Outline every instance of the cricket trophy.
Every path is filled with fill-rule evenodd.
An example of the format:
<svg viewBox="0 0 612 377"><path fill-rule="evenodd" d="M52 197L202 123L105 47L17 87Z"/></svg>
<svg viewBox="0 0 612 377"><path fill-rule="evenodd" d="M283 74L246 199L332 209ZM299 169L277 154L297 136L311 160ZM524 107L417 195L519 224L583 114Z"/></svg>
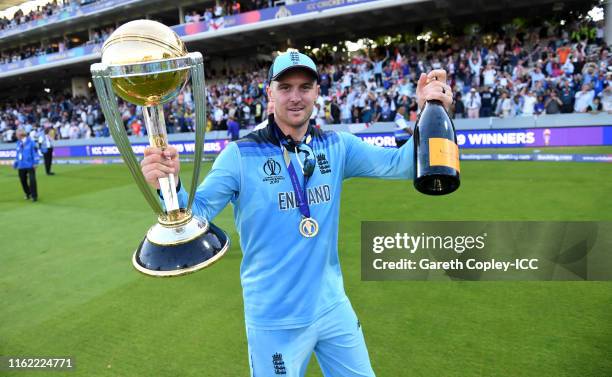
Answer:
<svg viewBox="0 0 612 377"><path fill-rule="evenodd" d="M102 62L91 65L91 72L98 97L112 136L123 159L142 194L158 217L158 222L151 227L133 255L132 262L135 268L146 275L164 277L184 275L207 267L222 257L229 248L229 238L226 233L206 219L193 215L191 210L199 177L203 150L206 114L203 57L199 52L188 53L183 42L173 30L163 24L149 20L137 20L126 23L114 31L104 44L102 50ZM172 101L188 81L190 76L195 106L196 121L194 167L187 208L180 208L177 193L177 178L173 175L159 179L159 195L147 184L131 146L119 110L116 96L141 107L150 145L162 149L169 147L164 116L163 104ZM163 199L163 209L159 199Z"/></svg>

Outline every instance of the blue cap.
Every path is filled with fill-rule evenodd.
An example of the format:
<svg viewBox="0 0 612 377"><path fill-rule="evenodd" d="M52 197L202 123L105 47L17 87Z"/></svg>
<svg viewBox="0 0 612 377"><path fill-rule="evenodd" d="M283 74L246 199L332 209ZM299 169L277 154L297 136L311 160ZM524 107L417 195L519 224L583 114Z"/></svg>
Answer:
<svg viewBox="0 0 612 377"><path fill-rule="evenodd" d="M278 56L274 61L269 71L269 76L268 78L270 82L278 79L283 74L289 70L298 68L299 69L304 69L313 75L318 81L319 77L316 66L313 60L308 56L296 51L292 51Z"/></svg>

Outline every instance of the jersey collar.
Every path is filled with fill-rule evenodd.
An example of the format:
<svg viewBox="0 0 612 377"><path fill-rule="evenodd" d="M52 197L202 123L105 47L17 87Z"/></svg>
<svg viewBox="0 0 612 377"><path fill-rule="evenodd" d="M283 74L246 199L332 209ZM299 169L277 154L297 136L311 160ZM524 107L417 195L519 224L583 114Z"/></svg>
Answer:
<svg viewBox="0 0 612 377"><path fill-rule="evenodd" d="M295 148L295 141L290 137L285 135L280 129L276 123L274 119L274 115L272 114L268 116L268 123L265 129L265 133L266 139L276 145L281 146L281 141L277 135L286 140L284 144L287 149L291 152L294 152ZM314 138L317 133L314 127L309 123L305 136L310 135Z"/></svg>

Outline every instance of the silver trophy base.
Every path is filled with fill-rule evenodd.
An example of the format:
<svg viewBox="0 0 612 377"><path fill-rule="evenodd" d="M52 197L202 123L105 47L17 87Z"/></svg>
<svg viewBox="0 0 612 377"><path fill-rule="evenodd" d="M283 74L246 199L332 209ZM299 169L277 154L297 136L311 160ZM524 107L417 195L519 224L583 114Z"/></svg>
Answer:
<svg viewBox="0 0 612 377"><path fill-rule="evenodd" d="M225 232L205 219L194 216L187 222L178 226L172 226L157 224L152 226L134 254L132 259L133 265L138 271L148 276L163 277L170 277L188 274L210 266L222 257L229 248L230 243L229 238Z"/></svg>

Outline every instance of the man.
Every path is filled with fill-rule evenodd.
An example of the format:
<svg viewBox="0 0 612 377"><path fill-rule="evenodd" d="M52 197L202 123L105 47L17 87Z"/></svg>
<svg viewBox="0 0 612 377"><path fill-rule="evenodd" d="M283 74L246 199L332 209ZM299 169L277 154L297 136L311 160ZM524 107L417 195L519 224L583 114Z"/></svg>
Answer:
<svg viewBox="0 0 612 377"><path fill-rule="evenodd" d="M410 139L413 134L413 130L408 124L405 118L406 106L400 106L397 111L394 121L395 126L394 135L397 147L400 148Z"/></svg>
<svg viewBox="0 0 612 377"><path fill-rule="evenodd" d="M536 82L537 83L541 81L542 83L545 79L545 77L542 72L541 68L538 64L535 68L530 74L531 78L531 90L535 90L536 86Z"/></svg>
<svg viewBox="0 0 612 377"><path fill-rule="evenodd" d="M315 352L325 376L374 376L370 363L360 323L344 291L337 250L339 210L342 180L352 177L380 177L410 180L414 171L413 142L408 142L400 149L387 149L370 145L350 133L325 132L308 124L319 90L317 69L312 59L295 51L278 56L273 63L267 95L274 104L274 112L265 128L253 132L237 142L229 143L216 160L212 169L197 191L192 209L195 214L211 220L231 201L243 254L241 273L251 376L304 376L311 354ZM164 151L149 146L142 162L142 171L148 183L156 188L158 179L172 173L178 176L180 167L176 149L168 148ZM452 102L452 93L446 82L446 72L439 70L420 77L417 94L422 107L426 99L443 101L448 108ZM187 194L179 181L179 201L183 207L187 202Z"/></svg>
<svg viewBox="0 0 612 377"><path fill-rule="evenodd" d="M534 113L535 107L537 100L532 90L528 90L523 97L523 103L521 111L522 116L532 116Z"/></svg>
<svg viewBox="0 0 612 377"><path fill-rule="evenodd" d="M584 84L581 91L575 94L574 112L581 113L587 112L588 107L591 103L594 97L594 90L592 90L589 84Z"/></svg>
<svg viewBox="0 0 612 377"><path fill-rule="evenodd" d="M479 94L475 88L471 88L470 92L466 96L464 102L466 106L468 113L468 118L473 119L478 118L481 105L481 99Z"/></svg>
<svg viewBox="0 0 612 377"><path fill-rule="evenodd" d="M329 106L329 110L332 124L340 124L341 122L341 112L337 97L333 96L331 102Z"/></svg>
<svg viewBox="0 0 612 377"><path fill-rule="evenodd" d="M267 105L266 109L266 113L268 117L273 114L274 114L274 103L272 102L268 102ZM266 118L266 119L257 125L253 130L254 131L255 131L266 128L268 124L268 118Z"/></svg>
<svg viewBox="0 0 612 377"><path fill-rule="evenodd" d="M482 73L483 77L483 83L485 87L490 87L494 86L496 78L497 73L495 69L492 64L487 64L485 68Z"/></svg>
<svg viewBox="0 0 612 377"><path fill-rule="evenodd" d="M53 175L56 173L51 172L52 159L53 153L53 141L49 134L52 128L48 127L44 129L44 133L40 136L39 140L40 148L44 158L45 169L46 175Z"/></svg>
<svg viewBox="0 0 612 377"><path fill-rule="evenodd" d="M480 94L481 100L481 106L479 114L480 117L491 117L493 112L495 97L494 98L493 88L490 88L486 85L482 90Z"/></svg>
<svg viewBox="0 0 612 377"><path fill-rule="evenodd" d="M600 95L601 99L602 99L603 111L605 111L609 113L612 113L612 85L608 85Z"/></svg>
<svg viewBox="0 0 612 377"><path fill-rule="evenodd" d="M559 114L563 105L563 103L559 97L558 98L556 90L552 90L549 98L546 100L545 105L546 114Z"/></svg>
<svg viewBox="0 0 612 377"><path fill-rule="evenodd" d="M375 78L376 85L379 87L383 87L382 73L383 75L383 66L387 59L388 60L390 55L388 50L386 50L386 55L384 59L377 59L373 61L369 59L365 58L369 63L373 65L373 69Z"/></svg>
<svg viewBox="0 0 612 377"><path fill-rule="evenodd" d="M508 92L504 90L501 94L501 97L498 102L495 113L498 117L504 118L509 117L512 111L512 101L509 97L509 96Z"/></svg>
<svg viewBox="0 0 612 377"><path fill-rule="evenodd" d="M561 110L562 113L571 113L573 109L573 105L574 99L575 94L573 90L570 86L569 80L563 78L563 83L560 92L560 98L563 104Z"/></svg>
<svg viewBox="0 0 612 377"><path fill-rule="evenodd" d="M23 128L18 128L16 133L18 141L16 147L16 158L14 162L13 167L18 170L18 173L24 194L26 200L32 199L34 203L38 199L35 169L39 161L36 144L33 140L29 138Z"/></svg>
<svg viewBox="0 0 612 377"><path fill-rule="evenodd" d="M239 139L240 126L239 124L233 116L228 117L227 126L227 135L230 139L231 141L235 141Z"/></svg>
<svg viewBox="0 0 612 377"><path fill-rule="evenodd" d="M455 119L460 119L464 118L465 108L465 106L462 99L461 92L457 92L455 96L454 106L453 113Z"/></svg>

